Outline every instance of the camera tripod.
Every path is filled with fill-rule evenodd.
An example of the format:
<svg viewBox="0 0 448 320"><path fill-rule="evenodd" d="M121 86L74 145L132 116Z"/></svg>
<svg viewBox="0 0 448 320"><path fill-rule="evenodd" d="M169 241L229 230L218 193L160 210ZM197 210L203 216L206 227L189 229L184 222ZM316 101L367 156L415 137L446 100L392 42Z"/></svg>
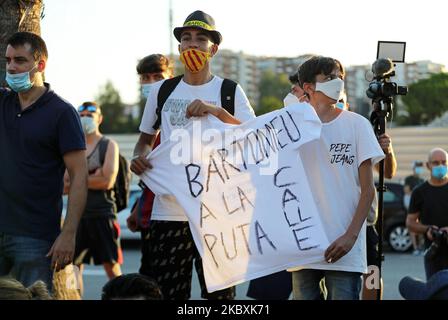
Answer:
<svg viewBox="0 0 448 320"><path fill-rule="evenodd" d="M382 286L381 282L382 276L382 261L384 260L383 251L383 207L383 195L386 190L384 184L384 159L379 162L379 181L377 189L378 193L378 213L377 224L379 241L378 246L378 263L380 283L380 290L377 291L377 300L381 300L381 296ZM391 113L393 109L393 102L391 97L387 97L379 100L373 101L373 105L374 109L372 112L370 119L376 136L378 137L385 133L386 121L387 115Z"/></svg>

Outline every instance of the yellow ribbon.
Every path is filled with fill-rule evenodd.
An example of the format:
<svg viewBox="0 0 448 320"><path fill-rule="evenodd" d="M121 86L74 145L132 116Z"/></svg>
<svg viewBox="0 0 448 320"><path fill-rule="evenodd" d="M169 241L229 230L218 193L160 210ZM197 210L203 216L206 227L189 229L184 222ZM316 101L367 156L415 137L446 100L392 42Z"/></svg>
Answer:
<svg viewBox="0 0 448 320"><path fill-rule="evenodd" d="M184 24L184 27L200 27L210 31L214 30L211 26L206 23L202 21L192 20L194 21L189 21Z"/></svg>

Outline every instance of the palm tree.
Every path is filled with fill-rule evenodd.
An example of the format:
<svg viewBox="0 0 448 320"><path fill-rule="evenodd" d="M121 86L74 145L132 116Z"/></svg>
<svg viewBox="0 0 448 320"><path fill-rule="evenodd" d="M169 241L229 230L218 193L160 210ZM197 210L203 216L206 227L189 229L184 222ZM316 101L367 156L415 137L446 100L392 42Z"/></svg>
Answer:
<svg viewBox="0 0 448 320"><path fill-rule="evenodd" d="M40 27L40 21L43 16L44 5L43 0L0 0L0 85L4 85L6 61L5 62L4 54L6 51L6 41L11 35L18 31L28 31L40 35L41 32Z"/></svg>

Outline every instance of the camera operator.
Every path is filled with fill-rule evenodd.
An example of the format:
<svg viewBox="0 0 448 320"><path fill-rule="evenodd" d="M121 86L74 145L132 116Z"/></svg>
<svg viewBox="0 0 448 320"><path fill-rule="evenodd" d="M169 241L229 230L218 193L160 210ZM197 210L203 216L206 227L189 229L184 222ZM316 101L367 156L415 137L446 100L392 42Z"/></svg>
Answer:
<svg viewBox="0 0 448 320"><path fill-rule="evenodd" d="M425 246L428 247L435 240L435 235L448 232L448 187L447 164L447 152L443 149L439 148L435 148L430 151L426 166L431 171L431 176L429 180L421 184L414 189L412 193L406 224L410 231L425 235ZM440 270L448 268L448 255L446 235L435 255L433 250L429 251L425 255L425 270L427 279Z"/></svg>

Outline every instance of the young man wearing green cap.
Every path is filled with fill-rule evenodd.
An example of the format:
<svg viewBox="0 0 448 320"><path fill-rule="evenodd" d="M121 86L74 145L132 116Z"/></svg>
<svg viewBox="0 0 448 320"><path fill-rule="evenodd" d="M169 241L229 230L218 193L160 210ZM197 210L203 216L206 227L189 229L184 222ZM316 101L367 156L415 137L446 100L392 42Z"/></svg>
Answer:
<svg viewBox="0 0 448 320"><path fill-rule="evenodd" d="M222 107L221 90L223 79L211 73L211 59L218 52L218 47L222 40L221 34L216 30L213 18L202 11L195 11L187 17L183 26L174 29L174 35L179 42L180 59L184 65L184 76L176 78L178 82L172 86L172 90L163 104L158 107L158 99L161 91L166 91L166 84L176 80L166 80L154 84L149 95L140 127L141 134L134 150L134 156L131 167L134 173L140 174L152 166L146 159L156 134L160 128L162 143L169 138L172 131L185 126L190 116L200 116L209 113L213 114L224 122L238 124L255 117L253 110L241 87L237 84L234 94L234 110L233 115ZM152 257L151 276L156 279L161 287L165 299L186 299L190 298L193 259L197 270L202 292L201 297L209 299L233 299L235 295L234 287L210 293L207 292L202 268L202 261L194 244L186 216L183 209L177 202L174 196L158 196L155 200L149 229Z"/></svg>

